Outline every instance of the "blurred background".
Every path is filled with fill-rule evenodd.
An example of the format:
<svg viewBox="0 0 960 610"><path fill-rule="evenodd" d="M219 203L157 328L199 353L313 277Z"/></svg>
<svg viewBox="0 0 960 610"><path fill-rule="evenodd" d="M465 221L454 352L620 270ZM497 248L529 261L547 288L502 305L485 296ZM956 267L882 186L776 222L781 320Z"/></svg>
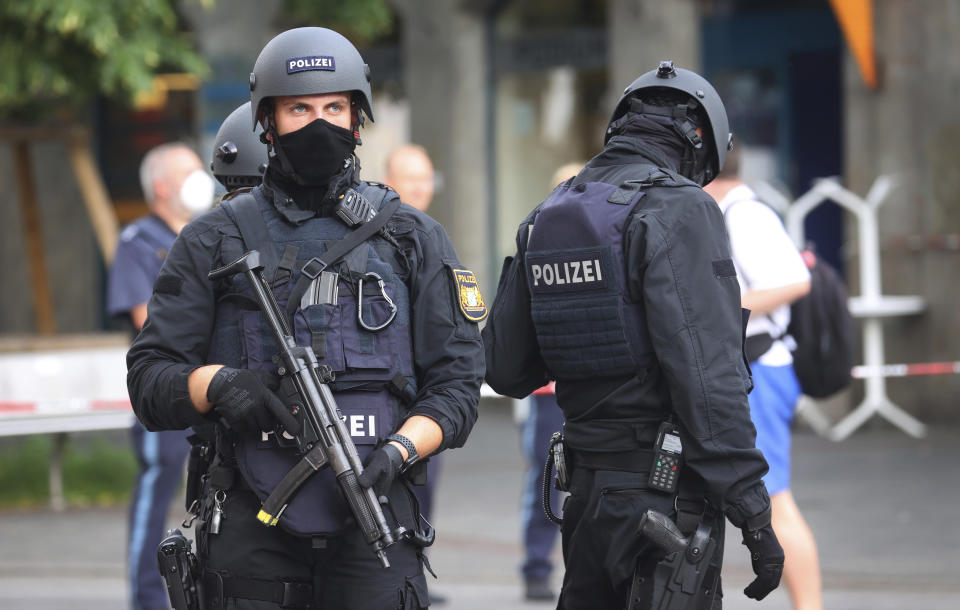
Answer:
<svg viewBox="0 0 960 610"><path fill-rule="evenodd" d="M350 0L18 0L4 3L0 17L0 182L8 193L0 207L0 334L94 332L106 328L103 282L114 237L109 230L146 212L135 171L144 152L161 141L188 140L209 162L212 140L223 118L249 96L248 74L261 46L281 29L308 24L338 28L359 46L372 70L377 122L366 127L359 152L367 180L382 178L386 154L395 144L410 141L424 145L438 170L438 192L430 213L446 226L462 258L476 273L491 300L502 257L513 251L516 223L546 195L550 174L560 164L596 155L615 99L627 84L665 58L706 75L724 98L749 181L768 181L791 200L807 192L815 179L834 176L849 190L865 197L877 176L896 175L897 186L878 216L883 288L887 293L923 295L928 305L925 314L889 321L886 347L899 361L952 360L960 326L950 274L960 257L960 128L954 108L960 84L960 41L956 1L809 0ZM822 256L844 271L857 295L856 226L837 206L825 202L806 219L806 231ZM956 420L954 401L960 379L944 374L892 385L890 392L918 414Z"/></svg>
<svg viewBox="0 0 960 610"><path fill-rule="evenodd" d="M0 325L0 511L39 506L122 506L134 465L122 433L82 432L122 427L114 422L18 427L17 420L48 408L57 421L108 411L125 397L89 388L91 373L65 385L61 366L22 358L46 350L116 348L130 339L113 328L104 311L105 279L119 227L146 213L136 171L146 150L170 139L189 142L209 164L214 136L223 118L249 97L248 74L261 47L279 30L316 24L338 30L356 44L371 68L376 123L367 123L358 152L367 180L383 178L387 153L401 142L423 144L437 168L437 194L430 211L447 229L464 263L476 272L489 304L493 300L502 258L513 253L516 225L550 191L549 177L560 164L597 155L613 105L626 85L664 59L707 76L724 98L746 180L786 206L827 177L863 199L882 175L892 179L874 218L882 294L918 296L913 306L883 314L883 363L938 365L883 373L889 399L940 433L956 429L960 332L956 270L960 264L960 124L956 109L960 80L960 3L950 0L407 0L6 0L0 9ZM829 200L803 218L805 238L845 276L852 297L860 294L863 223ZM865 394L857 382L847 393L817 408L832 424L850 412ZM125 373L121 367L101 383L115 388ZM49 483L65 468L66 492ZM810 440L822 452L833 445ZM928 431L908 425L916 438Z"/></svg>

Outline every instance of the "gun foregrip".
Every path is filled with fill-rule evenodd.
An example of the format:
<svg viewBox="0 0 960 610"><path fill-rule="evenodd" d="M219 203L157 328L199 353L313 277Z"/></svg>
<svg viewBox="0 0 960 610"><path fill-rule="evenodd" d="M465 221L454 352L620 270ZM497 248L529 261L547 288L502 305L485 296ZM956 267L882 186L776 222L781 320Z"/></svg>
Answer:
<svg viewBox="0 0 960 610"><path fill-rule="evenodd" d="M639 533L664 550L669 553L684 551L688 545L688 541L672 520L665 515L649 508L641 518L638 528Z"/></svg>
<svg viewBox="0 0 960 610"><path fill-rule="evenodd" d="M360 486L355 472L351 469L345 471L338 476L338 481L364 537L367 543L373 545L385 567L390 567L386 557L382 550L394 543L394 538L386 524L385 519L372 489L367 489Z"/></svg>

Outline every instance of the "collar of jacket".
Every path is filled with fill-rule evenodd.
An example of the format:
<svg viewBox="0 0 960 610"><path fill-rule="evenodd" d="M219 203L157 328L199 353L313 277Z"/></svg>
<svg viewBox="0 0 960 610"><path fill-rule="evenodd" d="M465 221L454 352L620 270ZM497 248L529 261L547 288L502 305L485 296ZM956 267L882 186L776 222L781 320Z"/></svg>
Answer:
<svg viewBox="0 0 960 610"><path fill-rule="evenodd" d="M268 201L272 203L280 215L287 221L296 225L302 224L318 214L315 210L307 209L301 209L290 195L280 185L269 168L264 175L263 181L261 187L263 194Z"/></svg>
<svg viewBox="0 0 960 610"><path fill-rule="evenodd" d="M616 135L609 140L601 156L609 159L617 164L647 162L659 167L679 172L680 164L680 159L676 159L654 141L635 135Z"/></svg>

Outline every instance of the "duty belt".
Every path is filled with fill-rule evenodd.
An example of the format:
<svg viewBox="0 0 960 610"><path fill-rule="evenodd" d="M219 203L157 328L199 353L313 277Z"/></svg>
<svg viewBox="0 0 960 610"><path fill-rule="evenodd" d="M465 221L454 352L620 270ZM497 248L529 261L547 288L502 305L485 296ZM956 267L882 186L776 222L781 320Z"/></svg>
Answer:
<svg viewBox="0 0 960 610"><path fill-rule="evenodd" d="M217 601L233 598L263 601L279 605L282 608L305 610L312 608L313 589L311 583L288 582L226 576L218 572L208 571L204 577L205 592L208 600L213 600L211 607L220 609L227 606L219 607L215 605Z"/></svg>
<svg viewBox="0 0 960 610"><path fill-rule="evenodd" d="M616 452L601 452L585 451L569 449L574 469L581 468L592 470L611 470L638 473L648 473L654 454L652 450L644 449L638 449Z"/></svg>

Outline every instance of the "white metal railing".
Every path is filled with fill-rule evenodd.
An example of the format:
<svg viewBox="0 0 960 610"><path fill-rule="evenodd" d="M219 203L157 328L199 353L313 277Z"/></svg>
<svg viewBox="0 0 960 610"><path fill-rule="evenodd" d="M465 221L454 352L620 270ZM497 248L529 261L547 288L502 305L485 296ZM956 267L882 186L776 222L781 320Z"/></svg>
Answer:
<svg viewBox="0 0 960 610"><path fill-rule="evenodd" d="M926 302L921 296L899 296L883 295L881 287L881 264L877 218L879 208L887 199L896 184L892 177L884 175L876 178L865 199L844 188L834 179L823 179L816 182L812 188L786 209L786 229L798 248L804 248L804 218L823 201L832 200L855 216L858 228L858 255L860 294L849 299L851 314L863 321L863 347L865 394L863 401L833 427L813 403L807 402L799 412L819 431L838 441L846 438L874 415L880 415L908 434L918 438L926 435L926 426L890 400L886 392L884 368L885 362L884 339L882 325L885 318L920 314L926 309Z"/></svg>

